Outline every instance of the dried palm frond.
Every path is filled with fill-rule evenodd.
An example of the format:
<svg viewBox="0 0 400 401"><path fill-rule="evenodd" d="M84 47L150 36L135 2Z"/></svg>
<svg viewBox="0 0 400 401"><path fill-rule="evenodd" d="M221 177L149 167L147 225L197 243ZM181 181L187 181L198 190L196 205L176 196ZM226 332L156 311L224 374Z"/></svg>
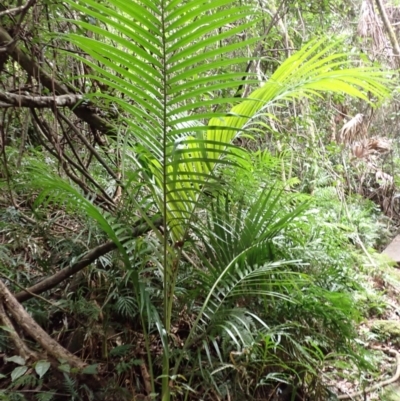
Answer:
<svg viewBox="0 0 400 401"><path fill-rule="evenodd" d="M398 212L394 212L393 199L395 191L395 185L393 176L383 171L380 166L382 164L378 157L391 151L392 143L388 138L374 137L353 143L351 150L356 159L352 163L354 170L358 172L358 192L364 197L372 200L376 203L380 205L384 213L389 216L393 216Z"/></svg>
<svg viewBox="0 0 400 401"><path fill-rule="evenodd" d="M369 139L368 140L369 144L369 148L377 153L382 154L388 153L391 149L392 145L391 140L381 137L374 137Z"/></svg>
<svg viewBox="0 0 400 401"><path fill-rule="evenodd" d="M385 214L392 217L394 216L395 212L393 205L395 194L395 185L393 176L382 171L383 170L377 169L375 176L376 182L380 187L374 192L380 201L380 203Z"/></svg>
<svg viewBox="0 0 400 401"><path fill-rule="evenodd" d="M371 156L379 155L387 153L391 150L391 141L386 138L375 137L366 139L353 143L351 150L353 155L357 158L369 160Z"/></svg>
<svg viewBox="0 0 400 401"><path fill-rule="evenodd" d="M364 114L358 114L345 124L338 133L336 139L337 143L351 144L358 140L362 140L366 138L367 132L366 127L364 123Z"/></svg>
<svg viewBox="0 0 400 401"><path fill-rule="evenodd" d="M368 153L368 149L364 146L363 147L363 143L360 143L356 142L352 147L352 154L357 158L362 159L367 157Z"/></svg>
<svg viewBox="0 0 400 401"><path fill-rule="evenodd" d="M376 54L381 52L386 45L386 40L384 32L382 26L381 20L375 12L373 2L370 0L363 0L361 6L359 23L358 24L357 31L358 35L362 38L372 38L372 51Z"/></svg>

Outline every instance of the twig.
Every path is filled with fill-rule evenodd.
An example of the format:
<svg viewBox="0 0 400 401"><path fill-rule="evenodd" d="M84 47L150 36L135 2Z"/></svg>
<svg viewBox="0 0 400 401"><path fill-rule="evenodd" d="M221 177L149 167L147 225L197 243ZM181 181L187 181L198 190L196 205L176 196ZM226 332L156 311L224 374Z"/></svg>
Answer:
<svg viewBox="0 0 400 401"><path fill-rule="evenodd" d="M68 125L80 139L85 145L88 149L96 158L102 165L106 170L114 179L115 181L119 181L117 176L114 171L111 170L111 169L99 154L96 150L85 137L85 136L80 133L80 132L74 125L63 113L59 112L58 111L58 116L64 121L68 124Z"/></svg>
<svg viewBox="0 0 400 401"><path fill-rule="evenodd" d="M9 15L11 14L16 15L22 12L26 9L31 6L32 1L28 1L25 5L17 7L3 11L0 12L0 17L2 16Z"/></svg>

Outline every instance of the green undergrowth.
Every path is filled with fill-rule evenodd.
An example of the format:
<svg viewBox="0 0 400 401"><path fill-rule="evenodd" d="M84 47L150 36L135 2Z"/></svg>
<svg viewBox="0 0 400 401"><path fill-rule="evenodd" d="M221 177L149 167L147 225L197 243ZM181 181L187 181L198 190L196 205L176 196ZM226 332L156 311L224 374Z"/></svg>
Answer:
<svg viewBox="0 0 400 401"><path fill-rule="evenodd" d="M355 378L375 370L374 362L365 350L365 338L361 338L356 328L364 319L386 313L387 304L382 291L371 284L370 277L378 271L384 272L385 262L369 251L385 234L382 217L375 205L357 196L344 197L332 186L315 188L312 194L296 193L297 178L282 183L282 160L263 150L249 156L246 168L228 168L223 173L226 190L208 194L202 202L213 210L207 223L217 235L206 239L194 234L184 249L186 256L182 260L175 291L177 308L172 321L176 343L172 345L171 362L180 361L179 374L175 379L173 390L175 399L183 399L193 392L204 391L211 400L215 392L221 397L232 397L232 392L255 399L267 393L281 381L303 386L317 398L326 395L324 373L327 368L340 372L344 369L352 369ZM139 371L143 360L131 344L138 343L146 353L146 340L152 343L152 368L156 376L161 374L160 348L154 324L162 306L162 284L159 270L158 241L153 235L130 242L130 264L125 266L117 253L102 257L85 271L77 275L61 290L60 299L52 302L52 307L36 298L25 304L38 322L67 348L94 363L106 363L116 376L103 391L114 391L128 376L130 371ZM2 272L9 275L10 280L29 286L36 278L47 274L52 252L65 255L64 264L70 263L102 237L91 216L86 219L92 222L73 239L63 238L54 231L41 228L44 241L36 241L37 255L48 255L37 259L35 273L26 269L11 269L21 251L14 243L3 244ZM19 176L31 186L24 186L21 197L43 190L44 181L32 176L40 171L38 158L30 166L27 161ZM132 290L136 270L150 308L145 312L148 323L147 335L143 333L143 324L140 320L142 301ZM255 210L266 226L250 241L246 229L246 220ZM62 222L71 222L85 210L74 207L74 197L63 203ZM53 196L35 210L36 216L45 215L54 207L50 200L65 197L65 188L55 185ZM19 219L13 226L10 209L1 209L1 229L4 236L18 228ZM228 260L227 251L239 254L243 251L247 259L236 258L236 268L217 279ZM71 374L64 373L65 388L72 394L79 394L84 390ZM190 335L195 317L209 293L212 300L194 332ZM29 229L19 231L21 244L33 242ZM181 345L192 335L191 344L182 356ZM216 275L207 277L208 263L212 263ZM0 343L4 351L12 352L3 336ZM13 382L8 387L12 393L18 386ZM117 221L104 216L112 227ZM220 286L213 290L216 280L220 280ZM223 231L218 231L223 224L228 224ZM229 230L232 235L221 238ZM22 190L16 181L15 190ZM201 223L194 231L201 230Z"/></svg>
<svg viewBox="0 0 400 401"><path fill-rule="evenodd" d="M172 320L175 338L170 362L179 361L179 374L174 380L173 392L176 399L190 399L190 393L205 391L205 399L232 396L232 392L255 399L269 393L281 381L302 386L317 399L326 396L327 369L334 369L337 378L344 369L351 369L356 381L368 372L376 372L376 362L365 349L366 341L376 337L360 336L357 328L366 318L385 315L388 303L383 290L371 283L371 276L385 274L386 261L370 250L388 234L382 215L373 203L358 196L345 196L334 186L315 187L312 195L295 191L299 181L294 177L282 182L282 159L266 151L251 153L239 168L230 167L222 172L224 188L207 193L202 202L213 211L206 223L215 236L201 238L202 223L198 220L190 240L185 246L174 295L177 307ZM50 306L39 299L33 299L25 304L37 321L64 346L93 363L104 363L117 374L104 390L105 394L120 387L122 398L128 395L121 385L132 370L139 372L144 360L137 355L136 343L146 353L146 341L150 341L153 375L161 375L161 349L155 327L163 303L157 238L150 234L129 242L129 265L125 264L118 253L106 255L71 280L61 291L59 299ZM55 256L63 255L63 266L67 266L103 238L92 215L87 215L67 186L57 184L58 177L53 181L48 161L33 156L31 164L28 157L13 185L21 198L38 194L47 185L54 185L54 192L44 202L25 209L24 213L45 216L54 209L53 199L62 208L51 222L81 225L80 234L74 237L59 235L51 224L35 227L37 235L32 235L30 224L10 208L2 209L0 218L1 232L6 236L18 230L18 242L3 243L0 249L2 253L1 272L9 277L11 286L18 292L15 282L28 286L49 273ZM139 272L139 279L150 307L146 310L147 335L140 320L142 300L133 292L135 272ZM19 262L22 244L30 244L38 250L33 252L35 269L29 269ZM79 395L84 390L71 373L64 373L65 391ZM191 334L194 318L210 293L212 299L195 331ZM246 219L257 217L266 225L257 233L247 232ZM235 268L218 277L229 262L229 252L237 255ZM3 352L13 352L3 335L0 342ZM8 384L7 395L15 392L19 385L19 381ZM50 371L43 379L51 396ZM118 219L105 216L107 224L118 226ZM183 355L179 348L193 335ZM36 174L45 170L47 182ZM220 280L220 286L213 290L216 280Z"/></svg>

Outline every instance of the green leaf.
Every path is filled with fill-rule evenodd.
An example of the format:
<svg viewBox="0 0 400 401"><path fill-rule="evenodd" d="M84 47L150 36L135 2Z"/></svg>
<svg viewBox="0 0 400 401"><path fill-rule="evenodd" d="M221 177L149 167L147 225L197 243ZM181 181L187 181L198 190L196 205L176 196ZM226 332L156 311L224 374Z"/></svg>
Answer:
<svg viewBox="0 0 400 401"><path fill-rule="evenodd" d="M83 374L98 374L98 364L92 364L94 365L89 365L85 367L82 371Z"/></svg>
<svg viewBox="0 0 400 401"><path fill-rule="evenodd" d="M39 377L40 378L41 378L46 374L49 369L51 365L50 362L43 360L39 360L35 365L35 370Z"/></svg>
<svg viewBox="0 0 400 401"><path fill-rule="evenodd" d="M28 367L26 366L22 366L15 368L11 373L11 381L13 382L25 374L28 369Z"/></svg>
<svg viewBox="0 0 400 401"><path fill-rule="evenodd" d="M8 332L12 332L11 333L15 332L13 329L6 326L0 326L0 329Z"/></svg>
<svg viewBox="0 0 400 401"><path fill-rule="evenodd" d="M58 366L58 369L63 372L68 373L72 372L71 371L71 368L69 364L62 364Z"/></svg>
<svg viewBox="0 0 400 401"><path fill-rule="evenodd" d="M5 361L9 362L13 362L18 364L21 365L25 365L26 361L25 359L17 355L14 355L14 356L7 358L5 358Z"/></svg>

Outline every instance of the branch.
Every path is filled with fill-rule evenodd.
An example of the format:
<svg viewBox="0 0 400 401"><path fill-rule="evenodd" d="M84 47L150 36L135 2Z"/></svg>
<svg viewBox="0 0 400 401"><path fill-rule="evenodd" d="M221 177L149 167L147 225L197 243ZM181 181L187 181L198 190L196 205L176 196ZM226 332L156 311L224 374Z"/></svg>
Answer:
<svg viewBox="0 0 400 401"><path fill-rule="evenodd" d="M13 342L17 351L20 356L26 360L30 360L34 362L40 359L39 355L35 352L31 350L27 346L16 331L14 326L7 314L5 310L2 302L0 302L0 321L3 325L3 330L6 331Z"/></svg>
<svg viewBox="0 0 400 401"><path fill-rule="evenodd" d="M15 295L16 300L23 302L33 297L33 294L39 294L51 289L72 275L83 269L100 257L113 250L117 249L117 244L111 241L110 241L91 250L79 261L70 266L63 269L51 276L30 287L26 290L20 292ZM160 227L162 224L162 218L158 218L152 222L153 227L145 223L138 224L133 230L131 234L131 238L135 238L140 236L151 230L154 227Z"/></svg>
<svg viewBox="0 0 400 401"><path fill-rule="evenodd" d="M11 14L16 15L22 12L31 6L33 2L34 1L30 0L25 5L17 7L3 11L0 12L0 17L5 15L9 15Z"/></svg>
<svg viewBox="0 0 400 401"><path fill-rule="evenodd" d="M29 75L33 77L51 92L57 95L68 95L69 91L60 83L45 71L30 57L16 46L7 46L7 52ZM107 135L109 135L114 132L114 127L104 119L100 117L90 108L81 104L80 106L74 108L70 107L72 112L79 118L98 130ZM13 42L13 40L6 30L0 26L0 45L8 45Z"/></svg>
<svg viewBox="0 0 400 401"><path fill-rule="evenodd" d="M111 177L113 177L116 182L120 185L119 179L118 177L96 150L90 143L86 138L64 114L59 111L57 111L57 117L60 118L67 123L69 127L78 137L85 145L88 149L100 163L105 169ZM60 124L61 126L61 121Z"/></svg>
<svg viewBox="0 0 400 401"><path fill-rule="evenodd" d="M34 96L18 94L9 93L0 91L0 100L9 105L5 107L13 106L16 107L43 108L64 107L74 107L77 103L83 99L83 96L78 94L70 94L55 96ZM4 103L0 103L0 106Z"/></svg>
<svg viewBox="0 0 400 401"><path fill-rule="evenodd" d="M365 394L370 393L395 382L400 378L400 353L394 349L384 349L376 347L372 348L384 351L385 350L392 354L396 356L396 370L395 374L392 378L385 380L379 382L375 384L360 391L354 392L350 394L346 394L338 395L336 399L341 400L353 399L361 396L365 396Z"/></svg>
<svg viewBox="0 0 400 401"><path fill-rule="evenodd" d="M38 132L42 133L53 146L53 150L41 137L39 139L41 143L47 150L51 154L58 159L66 174L66 175L82 189L86 195L95 195L94 202L98 205L102 205L102 208L112 211L115 206L113 200L104 189L93 177L88 171L73 160L67 153L63 151L60 145L58 136L54 132L52 128L48 125L46 121L40 119L35 109L31 109L31 115L34 117L32 121ZM93 192L81 178L76 173L76 169L101 193L94 194Z"/></svg>
<svg viewBox="0 0 400 401"><path fill-rule="evenodd" d="M70 366L80 369L82 369L87 365L83 361L68 351L46 333L36 322L15 298L10 292L5 284L0 279L0 297L6 307L8 312L12 315L16 323L29 335L38 343L42 346L45 351L56 359L65 359Z"/></svg>
<svg viewBox="0 0 400 401"><path fill-rule="evenodd" d="M8 103L7 103L0 101L0 108L2 109L14 107L14 106ZM0 48L0 52L1 54L1 50Z"/></svg>
<svg viewBox="0 0 400 401"><path fill-rule="evenodd" d="M117 246L114 242L110 241L97 247L88 252L81 260L59 271L53 275L28 288L29 289L20 292L15 295L15 297L20 303L32 298L32 294L39 294L53 288L72 275L78 272L92 263L100 257L113 250L117 249Z"/></svg>

